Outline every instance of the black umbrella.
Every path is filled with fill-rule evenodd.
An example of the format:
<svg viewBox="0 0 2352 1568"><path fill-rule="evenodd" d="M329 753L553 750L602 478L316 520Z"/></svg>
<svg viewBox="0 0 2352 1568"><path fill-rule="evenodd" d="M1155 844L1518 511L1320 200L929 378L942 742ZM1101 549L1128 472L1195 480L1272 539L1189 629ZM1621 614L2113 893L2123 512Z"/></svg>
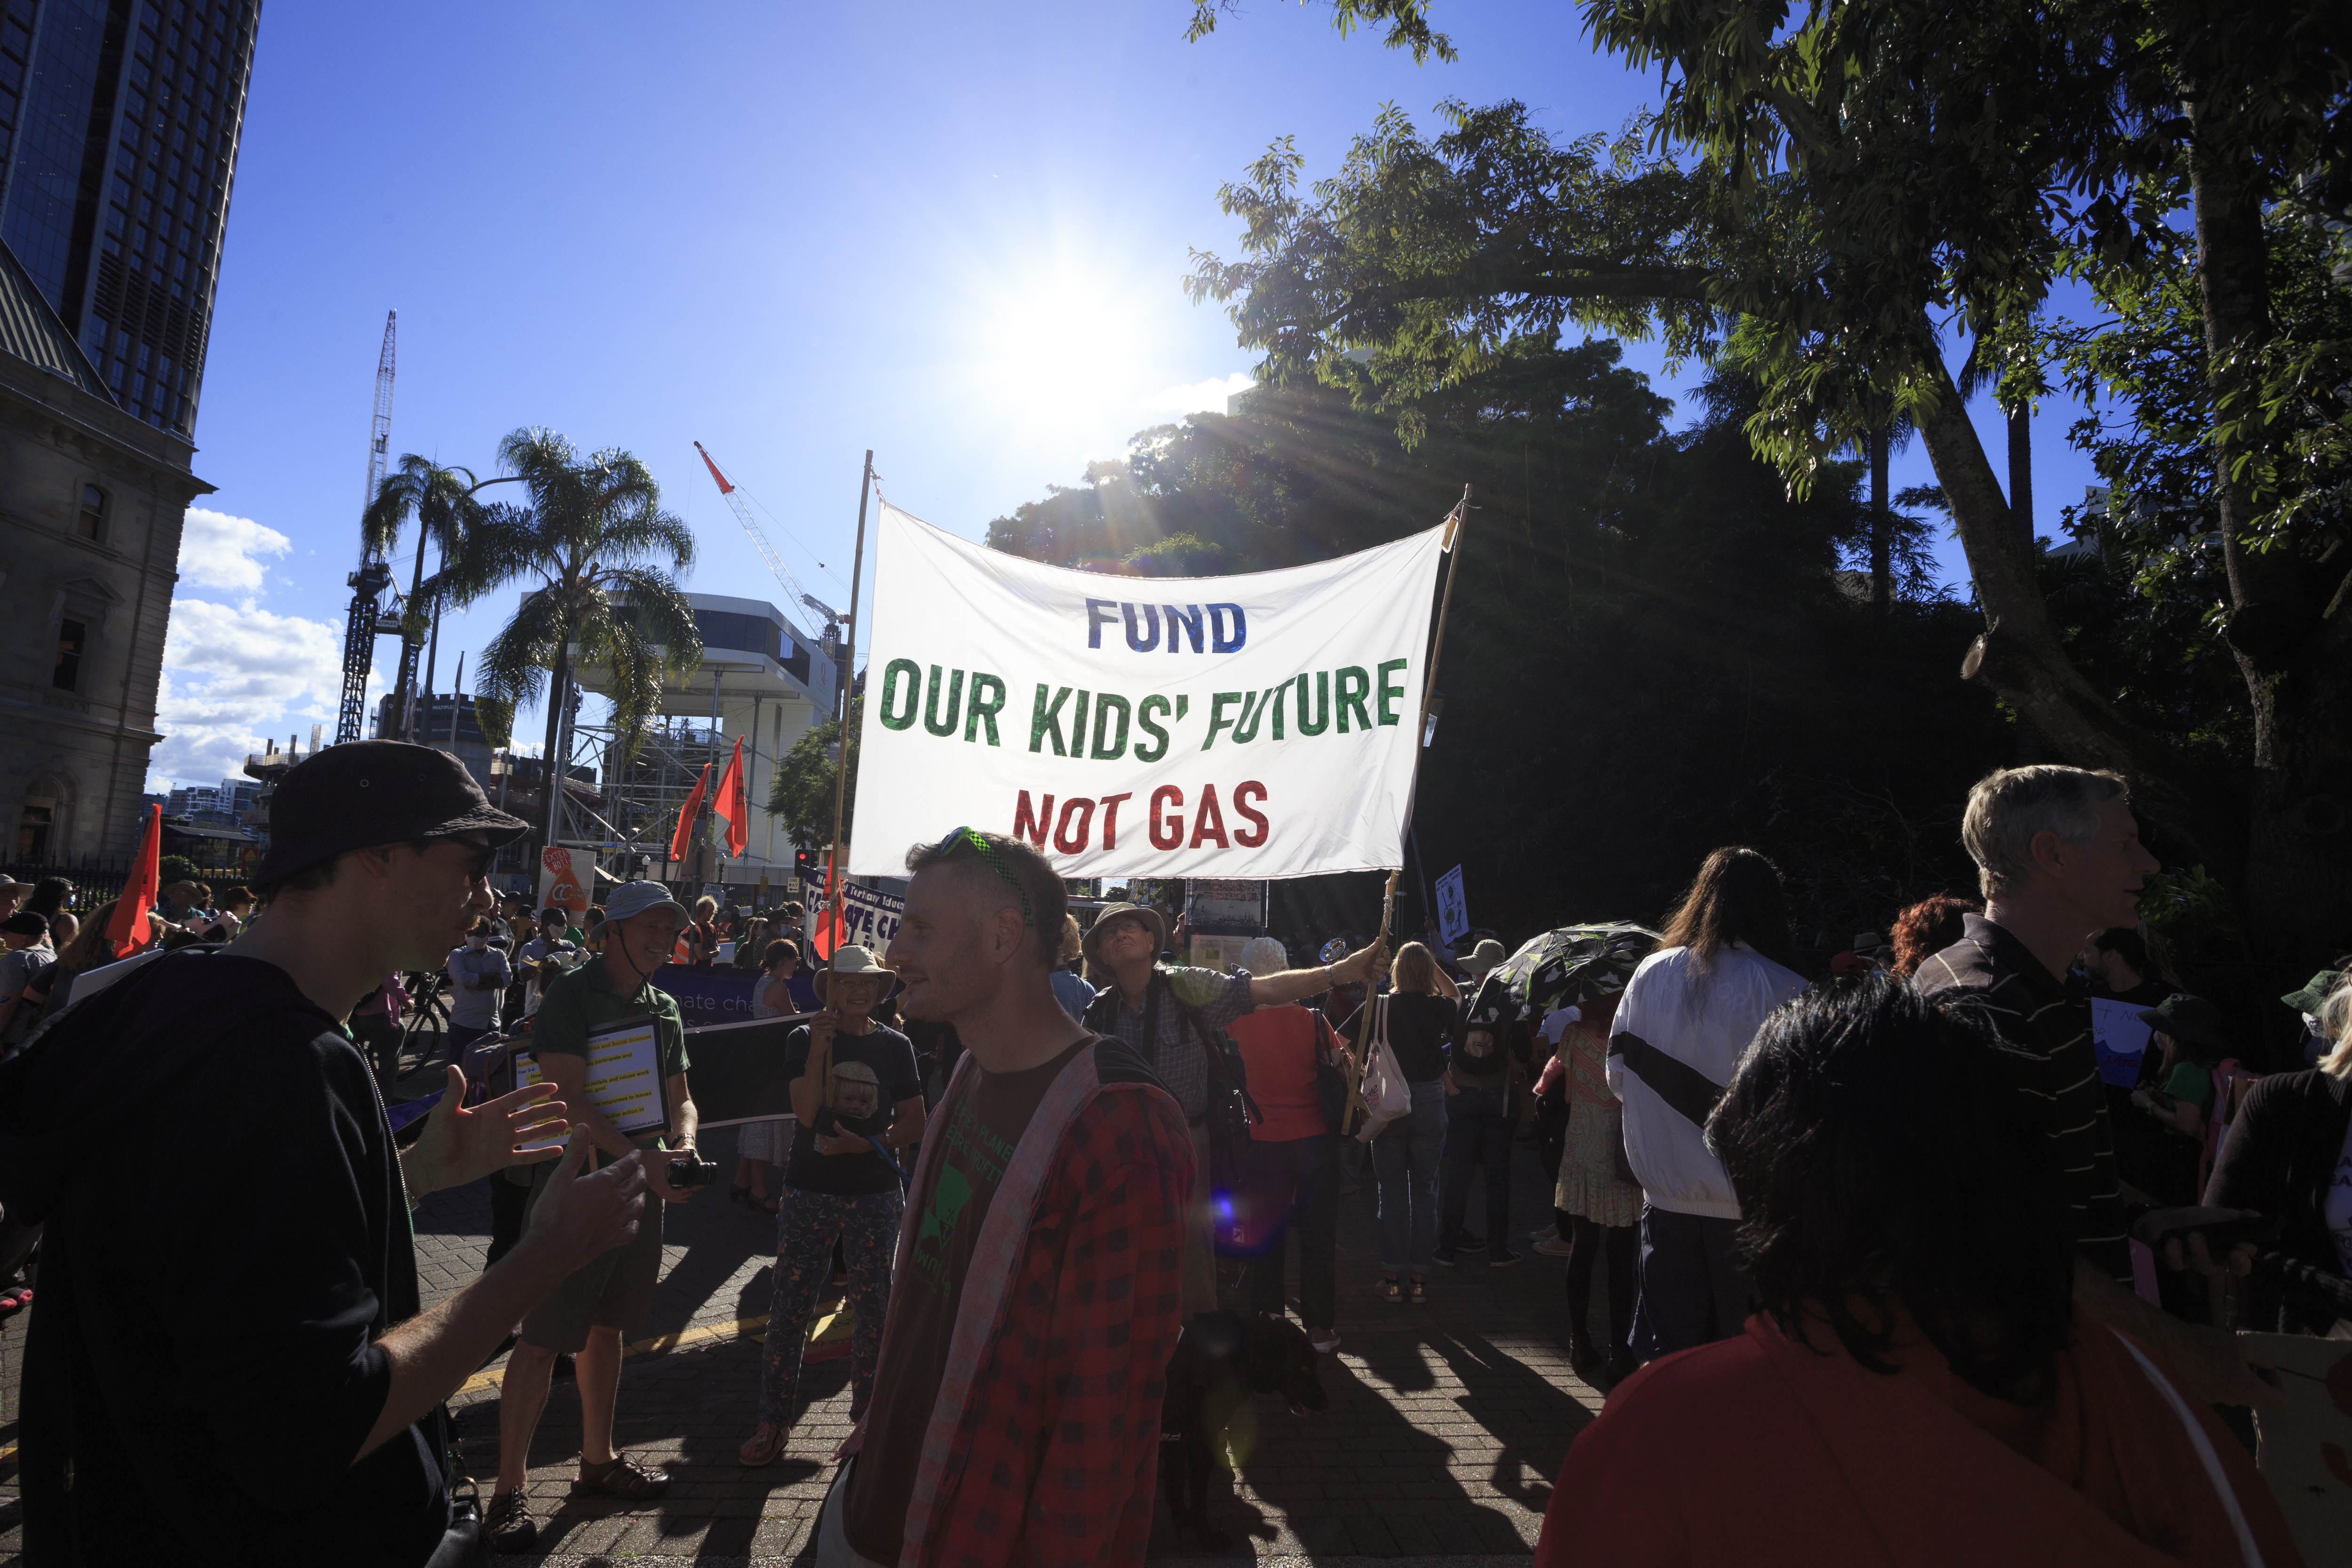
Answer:
<svg viewBox="0 0 2352 1568"><path fill-rule="evenodd" d="M1633 923L1616 922L1565 926L1533 938L1487 975L1475 996L1468 1021L1496 1030L1523 1019L1538 1020L1558 1007L1583 1003L1623 988L1637 966L1658 945L1658 933Z"/></svg>

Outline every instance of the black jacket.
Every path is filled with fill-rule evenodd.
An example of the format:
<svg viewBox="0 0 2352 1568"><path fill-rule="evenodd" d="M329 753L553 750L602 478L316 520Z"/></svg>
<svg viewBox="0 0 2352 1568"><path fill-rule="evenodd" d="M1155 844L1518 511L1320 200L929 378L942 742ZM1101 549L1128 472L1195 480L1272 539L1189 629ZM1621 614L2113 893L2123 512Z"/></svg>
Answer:
<svg viewBox="0 0 2352 1568"><path fill-rule="evenodd" d="M392 1370L376 1339L418 1307L404 1191L369 1068L338 1026L271 963L194 949L168 955L55 1018L0 1074L0 1201L25 1221L45 1223L40 1284L26 1345L19 1444L26 1560L34 1564L202 1560L423 1563L446 1530L446 1440L415 1426L352 1465L388 1394Z"/></svg>
<svg viewBox="0 0 2352 1568"><path fill-rule="evenodd" d="M2352 1082L2318 1069L2268 1076L2252 1087L2223 1142L2205 1190L2205 1203L2284 1217L2278 1249L2321 1272L2341 1274L2343 1266L2321 1210L2352 1123ZM2307 1328L2298 1324L2294 1331L2325 1332L2333 1317ZM2291 1310L2290 1316L2309 1321L2305 1314Z"/></svg>

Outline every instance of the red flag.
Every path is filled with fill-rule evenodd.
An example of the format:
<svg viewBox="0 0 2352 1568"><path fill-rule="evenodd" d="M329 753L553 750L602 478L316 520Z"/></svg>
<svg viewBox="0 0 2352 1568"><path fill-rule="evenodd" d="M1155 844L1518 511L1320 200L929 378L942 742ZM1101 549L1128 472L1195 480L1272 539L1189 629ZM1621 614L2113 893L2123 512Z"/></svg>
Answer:
<svg viewBox="0 0 2352 1568"><path fill-rule="evenodd" d="M818 958L829 961L838 945L845 940L846 932L841 894L834 887L832 850L827 850L824 902L817 913L815 928L812 937L812 947Z"/></svg>
<svg viewBox="0 0 2352 1568"><path fill-rule="evenodd" d="M154 935L149 911L154 907L160 889L160 842L162 805L152 805L141 848L109 923L106 935L118 959L126 958L143 948Z"/></svg>
<svg viewBox="0 0 2352 1568"><path fill-rule="evenodd" d="M704 769L682 807L670 846L669 857L672 861L685 861L695 836L695 826L709 780L709 764L706 763Z"/></svg>
<svg viewBox="0 0 2352 1568"><path fill-rule="evenodd" d="M740 858L744 855L748 842L748 812L742 752L742 741L739 736L731 759L722 774L713 804L714 812L727 822L725 840L730 857Z"/></svg>

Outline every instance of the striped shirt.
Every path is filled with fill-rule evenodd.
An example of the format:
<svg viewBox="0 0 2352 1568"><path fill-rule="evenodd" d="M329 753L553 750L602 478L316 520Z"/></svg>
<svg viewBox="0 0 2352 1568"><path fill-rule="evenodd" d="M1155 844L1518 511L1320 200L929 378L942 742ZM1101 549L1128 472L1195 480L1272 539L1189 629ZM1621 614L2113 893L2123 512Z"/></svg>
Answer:
<svg viewBox="0 0 2352 1568"><path fill-rule="evenodd" d="M2132 1274L2110 1123L2093 1044L2090 992L2076 979L2056 980L2013 935L1979 914L1969 914L1961 941L1924 961L1914 979L1920 994L1939 1005L1971 1007L2017 1051L2003 1058L2030 1116L2050 1140L2063 1174L2078 1249L2094 1266L2130 1289Z"/></svg>

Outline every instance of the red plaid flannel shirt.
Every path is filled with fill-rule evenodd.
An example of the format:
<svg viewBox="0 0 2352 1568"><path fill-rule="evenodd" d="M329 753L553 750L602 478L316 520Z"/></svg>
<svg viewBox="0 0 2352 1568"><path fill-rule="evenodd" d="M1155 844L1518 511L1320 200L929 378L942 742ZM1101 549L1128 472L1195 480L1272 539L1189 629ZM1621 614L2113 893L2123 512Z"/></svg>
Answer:
<svg viewBox="0 0 2352 1568"><path fill-rule="evenodd" d="M1003 1320L959 1430L950 1468L961 1477L922 1554L926 1568L1076 1568L1142 1562L1151 1521L1165 1370L1181 1323L1182 1213L1194 1173L1190 1136L1175 1102L1157 1088L1118 1086L1100 1093L1069 1125L1058 1166L1041 1194Z"/></svg>

